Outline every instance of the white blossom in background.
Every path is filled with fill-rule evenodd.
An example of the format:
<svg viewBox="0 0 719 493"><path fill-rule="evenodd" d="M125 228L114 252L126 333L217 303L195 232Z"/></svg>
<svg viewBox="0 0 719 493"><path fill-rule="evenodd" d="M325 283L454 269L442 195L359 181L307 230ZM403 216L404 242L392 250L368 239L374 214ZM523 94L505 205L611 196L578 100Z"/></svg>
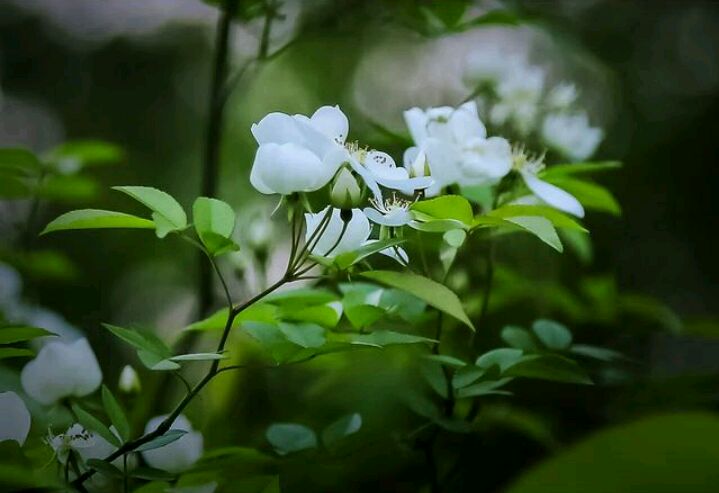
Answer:
<svg viewBox="0 0 719 493"><path fill-rule="evenodd" d="M519 173L527 187L541 202L562 211L578 217L584 217L584 209L580 202L573 196L564 190L556 186L544 181L537 176L544 168L543 156L533 156L529 154L521 147L516 147L513 151L513 165L515 170ZM519 203L531 203L531 201L523 198Z"/></svg>
<svg viewBox="0 0 719 493"><path fill-rule="evenodd" d="M135 393L141 391L141 385L139 377L137 373L134 368L130 365L125 365L121 371L118 382L118 387L120 391L127 393Z"/></svg>
<svg viewBox="0 0 719 493"><path fill-rule="evenodd" d="M540 104L545 82L546 74L543 68L535 66L525 66L511 72L497 84L496 91L499 100L492 107L489 113L490 122L495 125L500 126L511 123L522 136L528 135L535 127L540 109Z"/></svg>
<svg viewBox="0 0 719 493"><path fill-rule="evenodd" d="M595 151L603 137L603 129L590 126L588 115L584 112L575 113L550 113L544 119L541 130L542 137L547 145L573 161L579 161L589 158Z"/></svg>
<svg viewBox="0 0 719 493"><path fill-rule="evenodd" d="M442 187L453 184L468 185L480 185L496 183L512 169L511 148L507 140L500 137L487 137L486 127L479 118L476 103L468 102L455 109L450 107L430 108L426 110L413 108L405 112L405 120L416 147L406 151L405 164L411 162L410 168L418 172L423 165L412 160L413 156L421 159L422 153L426 155L428 167L434 182L427 191L428 195L435 195Z"/></svg>
<svg viewBox="0 0 719 493"><path fill-rule="evenodd" d="M32 398L40 403L48 405L70 396L81 397L94 392L102 382L102 374L94 353L86 338L82 338L70 343L58 342L51 342L44 345L36 357L25 365L21 373L21 382L24 390Z"/></svg>
<svg viewBox="0 0 719 493"><path fill-rule="evenodd" d="M576 87L573 83L563 82L554 86L549 92L546 97L545 106L550 109L563 111L568 109L574 105L578 97L578 91Z"/></svg>
<svg viewBox="0 0 719 493"><path fill-rule="evenodd" d="M333 208L329 221L324 232L311 250L313 254L324 256L332 258L344 253L358 249L368 240L371 230L369 221L363 212L359 209L352 209L350 218L343 233L344 222L339 209ZM318 213L305 213L306 227L306 241L310 241L311 237L320 225L322 219L327 213L329 207Z"/></svg>
<svg viewBox="0 0 719 493"><path fill-rule="evenodd" d="M194 464L203 455L203 437L200 432L193 430L191 423L184 415L179 415L169 429L182 430L188 432L177 440L162 447L142 452L143 459L152 467L174 473L182 472ZM155 431L168 416L164 415L152 418L147 424L144 431L145 435Z"/></svg>
<svg viewBox="0 0 719 493"><path fill-rule="evenodd" d="M20 303L20 299L22 288L22 280L18 272L10 266L0 262L0 310L8 317L16 308Z"/></svg>
<svg viewBox="0 0 719 493"><path fill-rule="evenodd" d="M7 440L15 440L20 446L24 445L31 426L31 416L24 402L14 391L0 392L0 442Z"/></svg>

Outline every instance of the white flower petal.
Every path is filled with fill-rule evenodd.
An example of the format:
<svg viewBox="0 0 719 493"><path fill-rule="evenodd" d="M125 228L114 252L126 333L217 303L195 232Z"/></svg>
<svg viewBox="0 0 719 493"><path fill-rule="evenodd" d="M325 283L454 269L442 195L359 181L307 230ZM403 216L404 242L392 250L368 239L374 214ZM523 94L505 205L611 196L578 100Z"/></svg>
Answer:
<svg viewBox="0 0 719 493"><path fill-rule="evenodd" d="M296 144L288 143L280 145L272 143L260 146L255 157L250 177L251 184L260 192L266 194L277 193L285 195L297 192L307 192L316 190L327 184L335 173L337 169L325 165L316 155L307 149Z"/></svg>
<svg viewBox="0 0 719 493"><path fill-rule="evenodd" d="M411 136L415 143L420 144L427 138L427 128L428 118L425 112L421 108L414 107L404 112L404 119Z"/></svg>
<svg viewBox="0 0 719 493"><path fill-rule="evenodd" d="M24 445L31 426L31 416L23 400L15 393L10 391L0 393L0 442L7 440L15 440L20 446Z"/></svg>
<svg viewBox="0 0 719 493"><path fill-rule="evenodd" d="M348 135L349 129L349 121L345 114L340 110L339 106L323 106L316 110L310 119L314 127L327 136L339 143L344 143Z"/></svg>
<svg viewBox="0 0 719 493"><path fill-rule="evenodd" d="M567 192L538 178L532 173L525 171L520 172L528 188L543 201L555 208L578 217L584 217L584 209L579 201L573 196Z"/></svg>
<svg viewBox="0 0 719 493"><path fill-rule="evenodd" d="M339 209L333 209L326 229L312 249L312 253L332 258L343 253L355 250L362 246L370 235L371 229L369 221L363 212L358 209L352 209L352 216L343 234L342 235L343 223ZM314 214L310 213L305 213L306 225L306 242L317 229L327 211L326 207L323 211Z"/></svg>
<svg viewBox="0 0 719 493"><path fill-rule="evenodd" d="M192 426L185 416L179 415L175 420L169 429L174 429L187 431L187 433L177 440L159 448L142 452L142 455L146 462L152 467L174 473L182 472L194 464L201 456L203 452L203 437L201 433L193 430ZM168 416L158 416L150 420L145 427L145 434L149 433L157 429Z"/></svg>
<svg viewBox="0 0 719 493"><path fill-rule="evenodd" d="M95 355L86 339L82 338L72 343L52 342L45 345L40 351L35 359L26 364L21 373L21 382L26 393L35 400L43 404L51 404L65 397L71 396L82 397L95 391L99 386L102 380L102 374Z"/></svg>
<svg viewBox="0 0 719 493"><path fill-rule="evenodd" d="M397 208L385 214L373 208L364 208L364 214L374 223L390 227L398 227L406 225L412 220L412 216L409 211Z"/></svg>
<svg viewBox="0 0 719 493"><path fill-rule="evenodd" d="M303 141L303 137L297 126L295 119L291 116L280 112L274 112L268 114L257 123L252 125L251 131L256 140L259 145L270 143L280 144L291 143L301 144Z"/></svg>

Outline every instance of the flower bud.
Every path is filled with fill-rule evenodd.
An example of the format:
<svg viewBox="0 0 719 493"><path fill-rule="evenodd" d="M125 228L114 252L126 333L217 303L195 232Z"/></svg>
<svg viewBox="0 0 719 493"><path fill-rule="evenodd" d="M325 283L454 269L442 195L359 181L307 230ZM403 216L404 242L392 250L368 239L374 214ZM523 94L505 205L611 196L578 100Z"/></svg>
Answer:
<svg viewBox="0 0 719 493"><path fill-rule="evenodd" d="M343 166L337 174L331 186L330 195L330 201L333 206L340 209L351 209L359 206L362 196L362 192L359 184L349 169Z"/></svg>
<svg viewBox="0 0 719 493"><path fill-rule="evenodd" d="M126 365L122 370L119 378L118 387L122 392L126 393L130 393L139 392L141 389L141 384L137 373L132 366Z"/></svg>

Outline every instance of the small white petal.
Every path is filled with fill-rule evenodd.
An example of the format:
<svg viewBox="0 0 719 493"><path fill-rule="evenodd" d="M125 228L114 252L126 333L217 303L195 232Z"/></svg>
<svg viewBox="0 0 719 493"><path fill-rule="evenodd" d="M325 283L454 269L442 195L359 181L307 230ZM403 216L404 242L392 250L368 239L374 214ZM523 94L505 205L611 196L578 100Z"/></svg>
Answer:
<svg viewBox="0 0 719 493"><path fill-rule="evenodd" d="M15 440L20 446L24 445L31 426L31 416L23 400L15 393L10 391L0 393L0 442L7 440Z"/></svg>
<svg viewBox="0 0 719 493"><path fill-rule="evenodd" d="M202 456L203 450L203 437L201 433L194 431L190 423L185 416L179 415L175 420L169 429L174 429L187 431L187 433L177 440L159 448L142 452L143 457L148 464L152 467L174 473L182 472L190 467ZM145 434L149 433L157 429L167 416L158 416L150 420L145 427Z"/></svg>
<svg viewBox="0 0 719 493"><path fill-rule="evenodd" d="M344 143L348 135L349 129L349 122L347 116L340 110L339 106L324 106L317 109L310 119L315 128L316 128L324 134L339 143Z"/></svg>
<svg viewBox="0 0 719 493"><path fill-rule="evenodd" d="M364 214L374 223L390 227L398 227L406 225L412 220L412 216L409 211L397 208L386 214L384 214L373 208L364 208Z"/></svg>
<svg viewBox="0 0 719 493"><path fill-rule="evenodd" d="M260 192L266 194L278 193L284 195L296 192L307 192L316 190L326 185L337 170L327 166L313 153L307 149L296 144L288 143L280 145L271 143L260 146L255 157L250 177L251 184Z"/></svg>
<svg viewBox="0 0 719 493"><path fill-rule="evenodd" d="M416 144L422 143L427 137L427 129L428 117L422 109L415 107L404 112L404 119L412 138Z"/></svg>
<svg viewBox="0 0 719 493"><path fill-rule="evenodd" d="M532 173L525 171L520 172L528 188L543 201L555 208L578 217L584 217L584 209L579 201L573 196L567 192L557 187L538 178Z"/></svg>

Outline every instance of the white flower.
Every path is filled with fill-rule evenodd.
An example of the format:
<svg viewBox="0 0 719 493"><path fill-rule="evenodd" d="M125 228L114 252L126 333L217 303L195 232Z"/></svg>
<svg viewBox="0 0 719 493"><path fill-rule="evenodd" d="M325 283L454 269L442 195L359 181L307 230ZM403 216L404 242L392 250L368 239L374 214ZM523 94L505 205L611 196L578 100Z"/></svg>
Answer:
<svg viewBox="0 0 719 493"><path fill-rule="evenodd" d="M572 114L552 113L545 117L542 127L542 137L548 145L572 160L583 160L591 156L595 151L602 139L603 133L600 128L590 126L587 114L582 112Z"/></svg>
<svg viewBox="0 0 719 493"><path fill-rule="evenodd" d="M184 471L195 463L203 455L203 437L201 433L193 430L191 423L184 415L179 415L169 428L187 431L181 438L162 447L142 452L143 459L152 467L174 473ZM150 420L145 427L145 434L155 431L168 416L158 416Z"/></svg>
<svg viewBox="0 0 719 493"><path fill-rule="evenodd" d="M557 110L565 110L572 106L575 102L577 100L578 94L576 87L573 83L562 82L562 83L556 85L548 94L546 98L546 104L549 108Z"/></svg>
<svg viewBox="0 0 719 493"><path fill-rule="evenodd" d="M22 281L20 276L15 269L3 263L0 263L0 309L6 312L13 309L20 301L20 297L22 289ZM5 313L6 317L10 315L9 313Z"/></svg>
<svg viewBox="0 0 719 493"><path fill-rule="evenodd" d="M0 442L7 440L14 440L21 446L24 444L30 429L31 423L31 416L23 400L15 393L10 391L0 393Z"/></svg>
<svg viewBox="0 0 719 493"><path fill-rule="evenodd" d="M371 231L370 224L364 213L359 209L352 209L350 218L345 228L340 209L333 208L325 230L310 250L314 254L332 258L343 253L355 250L361 247L368 239ZM328 211L329 207L318 213L305 213L306 227L306 241L309 241L321 223Z"/></svg>
<svg viewBox="0 0 719 493"><path fill-rule="evenodd" d="M427 196L435 195L441 187L453 184L468 185L492 184L497 182L511 170L511 147L505 139L497 137L487 138L487 132L477 113L476 103L468 102L455 109L449 107L431 108L424 111L418 108L413 108L405 112L405 120L417 148L410 148L405 154L405 165L418 174L422 168L422 154L425 154L434 183L427 191Z"/></svg>
<svg viewBox="0 0 719 493"><path fill-rule="evenodd" d="M496 91L499 101L492 108L489 115L490 121L495 125L513 124L521 135L526 135L531 131L538 115L539 103L543 90L545 78L545 72L541 67L527 66L512 72L498 84Z"/></svg>
<svg viewBox="0 0 719 493"><path fill-rule="evenodd" d="M17 314L18 318L31 326L42 328L52 332L54 336L41 337L33 340L31 344L34 348L38 349L50 342L62 342L69 343L77 340L82 337L82 332L66 320L62 315L41 306L24 305L18 308Z"/></svg>
<svg viewBox="0 0 719 493"><path fill-rule="evenodd" d="M415 189L427 187L432 180L424 179L410 179L401 171L397 174L394 161L384 153L363 148L354 142L346 144L349 127L348 119L338 106L322 106L310 118L300 114L292 116L281 113L271 113L251 127L252 132L259 146L250 176L251 184L259 191L266 194L278 193L284 195L296 192L310 192L323 187L330 181L342 164L347 163L361 176L367 186L377 198L381 198L380 185L407 193L413 193Z"/></svg>
<svg viewBox="0 0 719 493"><path fill-rule="evenodd" d="M26 364L21 373L21 382L26 393L35 400L43 404L51 404L63 398L71 396L82 397L95 391L99 386L102 380L102 374L96 358L86 338L82 338L72 343L50 342L42 348L35 359Z"/></svg>
<svg viewBox="0 0 719 493"><path fill-rule="evenodd" d="M584 217L584 209L580 202L573 196L567 192L557 187L538 178L537 175L544 167L543 156L531 156L522 147L516 147L513 151L513 163L514 167L523 179L527 187L543 202L550 206L578 217Z"/></svg>
<svg viewBox="0 0 719 493"><path fill-rule="evenodd" d="M343 147L349 128L348 119L338 107L322 106L309 118L303 115L292 116L279 112L267 114L259 123L252 125L251 130L259 146L251 172L250 181L257 190L265 194L279 193L285 195L297 192L307 192L316 190L327 184L343 162L337 159L336 150Z"/></svg>
<svg viewBox="0 0 719 493"><path fill-rule="evenodd" d="M60 463L65 464L71 451L75 451L79 454L85 449L93 450L99 437L88 431L79 424L73 424L65 433L49 437L47 442L54 451L57 458ZM88 457L86 458L104 458L104 456Z"/></svg>
<svg viewBox="0 0 719 493"><path fill-rule="evenodd" d="M139 392L141 389L141 384L137 373L134 368L130 365L125 365L122 370L119 378L118 387L122 392L128 393Z"/></svg>
<svg viewBox="0 0 719 493"><path fill-rule="evenodd" d="M369 207L364 209L364 214L373 222L384 226L395 227L399 227L408 224L413 220L413 216L409 210L411 202L396 197L394 194L391 199L387 199L383 202L379 202L375 200L371 200L372 208Z"/></svg>
<svg viewBox="0 0 719 493"><path fill-rule="evenodd" d="M470 52L466 59L464 78L466 84L473 88L479 84L486 83L497 84L513 72L525 66L526 62L524 56L506 53L506 51L491 44L488 48Z"/></svg>

